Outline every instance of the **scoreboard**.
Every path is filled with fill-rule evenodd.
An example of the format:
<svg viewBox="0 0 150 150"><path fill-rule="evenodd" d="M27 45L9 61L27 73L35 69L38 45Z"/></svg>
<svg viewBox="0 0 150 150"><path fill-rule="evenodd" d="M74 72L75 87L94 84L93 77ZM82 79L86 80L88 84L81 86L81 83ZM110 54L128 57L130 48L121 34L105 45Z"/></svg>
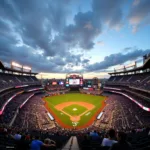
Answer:
<svg viewBox="0 0 150 150"><path fill-rule="evenodd" d="M67 76L66 77L66 87L79 87L83 86L83 76L78 74L71 74Z"/></svg>

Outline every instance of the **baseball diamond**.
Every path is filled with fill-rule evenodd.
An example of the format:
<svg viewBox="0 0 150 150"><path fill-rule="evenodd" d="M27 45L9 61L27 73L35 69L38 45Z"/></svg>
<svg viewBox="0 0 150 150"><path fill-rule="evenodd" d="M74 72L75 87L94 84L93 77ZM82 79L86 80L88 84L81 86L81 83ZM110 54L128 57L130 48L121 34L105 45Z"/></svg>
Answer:
<svg viewBox="0 0 150 150"><path fill-rule="evenodd" d="M103 96L98 96L82 94L78 93L68 93L70 94L51 96L47 97L43 99L45 101L45 105L48 110L54 117L56 121L61 127L66 128L72 128L81 129L89 126L93 123L97 116L100 111L104 108L105 104L104 100L107 98Z"/></svg>

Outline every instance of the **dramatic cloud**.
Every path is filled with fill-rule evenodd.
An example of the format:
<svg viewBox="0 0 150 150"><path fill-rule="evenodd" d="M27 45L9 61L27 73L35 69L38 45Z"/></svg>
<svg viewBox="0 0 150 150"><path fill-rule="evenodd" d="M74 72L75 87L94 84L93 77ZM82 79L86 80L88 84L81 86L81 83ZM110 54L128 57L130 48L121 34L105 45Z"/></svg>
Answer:
<svg viewBox="0 0 150 150"><path fill-rule="evenodd" d="M93 42L96 36L97 37L102 31L102 22L106 23L111 28L119 29L122 25L122 20L123 16L121 8L124 0L122 2L119 0L107 0L103 1L99 0L93 0L92 3L92 10L84 13L82 12L77 13L74 18L74 24L66 27L63 33L63 38L61 39L64 39L67 44L67 42L71 45L78 45L82 48L86 50L91 49L93 48L95 43Z"/></svg>
<svg viewBox="0 0 150 150"><path fill-rule="evenodd" d="M135 60L139 57L140 57L148 53L150 53L150 49L145 50L137 49L135 50L133 50L125 54L121 53L112 54L108 56L105 57L104 60L98 63L93 64L86 67L87 71L96 71L109 68L109 67L125 63L125 62Z"/></svg>
<svg viewBox="0 0 150 150"><path fill-rule="evenodd" d="M100 0L93 0L92 6L93 10L93 12L96 18L101 20L108 24L109 27L117 29L120 29L123 24L122 21L123 17L122 6L124 4L124 0L102 0L104 1Z"/></svg>
<svg viewBox="0 0 150 150"><path fill-rule="evenodd" d="M84 2L86 6L86 2L90 4L90 8L83 11L75 9L76 5L72 5L74 2L70 0L0 0L0 60L8 63L14 60L20 63L31 66L38 72L60 72L83 71L90 71L92 70L108 68L110 63L114 57L117 57L118 61L114 62L112 65L122 62L122 63L128 60L126 57L123 59L121 57L128 54L113 54L105 58L102 62L91 65L91 60L90 62L89 57L92 59L92 54L90 57L87 53L90 51L94 50L96 44L105 46L104 43L106 41L99 41L101 34L106 27L112 30L114 29L117 30L123 26L124 22L123 5L126 0L88 0ZM144 18L148 17L149 7L149 2L145 0L141 1L139 0L135 0L133 6L133 10L131 10L129 16L131 24L135 26L135 31L137 26L142 20ZM141 3L144 9L140 10L141 6Z"/></svg>
<svg viewBox="0 0 150 150"><path fill-rule="evenodd" d="M76 45L86 50L91 49L93 48L94 44L93 39L101 33L101 27L100 23L99 23L94 19L93 12L87 12L85 13L79 12L74 18L75 25L70 25L66 27L63 34L63 38L65 41L67 43L71 45Z"/></svg>
<svg viewBox="0 0 150 150"><path fill-rule="evenodd" d="M134 0L133 5L131 9L128 18L129 16L129 21L133 28L132 32L133 30L133 32L137 32L138 29L140 25L145 24L150 24L150 1L148 0Z"/></svg>
<svg viewBox="0 0 150 150"><path fill-rule="evenodd" d="M58 44L61 45L60 39L56 36L53 40L53 33L57 32L61 32L66 24L66 18L68 9L66 4L70 1L66 0L58 1L53 1L46 0L44 3L40 1L35 0L29 1L31 0L15 0L17 1L2 0L0 3L0 38L1 52L0 59L6 62L10 62L11 60L15 60L21 63L30 65L34 67L37 71L54 71L58 72L64 70L59 66L64 66L66 62L63 61L64 54L62 58L55 55L64 50L62 46L57 48ZM46 56L54 56L54 58L48 60ZM41 51L43 55L39 55L37 51Z"/></svg>

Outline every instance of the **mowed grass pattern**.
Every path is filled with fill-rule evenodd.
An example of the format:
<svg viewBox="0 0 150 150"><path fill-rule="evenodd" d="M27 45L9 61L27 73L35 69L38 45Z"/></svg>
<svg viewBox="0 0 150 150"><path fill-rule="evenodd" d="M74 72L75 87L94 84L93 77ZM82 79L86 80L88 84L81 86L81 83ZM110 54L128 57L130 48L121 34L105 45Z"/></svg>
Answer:
<svg viewBox="0 0 150 150"><path fill-rule="evenodd" d="M66 102L85 102L93 104L95 107L94 109L88 112L82 116L81 117L80 121L77 124L77 126L81 126L87 123L96 112L101 108L102 104L103 100L104 102L105 97L101 96L88 95L84 94L76 93L68 93L68 94L53 96L48 97L44 98L48 103L49 107L57 116L64 124L71 126L73 126L74 122L73 124L71 120L70 121L70 117L60 111L59 112L56 108L55 110L55 106L61 103ZM77 110L78 109L78 105L76 105ZM72 112L73 111L68 112L71 114ZM82 107L84 106L79 106Z"/></svg>
<svg viewBox="0 0 150 150"><path fill-rule="evenodd" d="M64 111L72 116L77 116L83 113L87 110L85 107L75 104L73 104L73 105L65 107L63 110Z"/></svg>

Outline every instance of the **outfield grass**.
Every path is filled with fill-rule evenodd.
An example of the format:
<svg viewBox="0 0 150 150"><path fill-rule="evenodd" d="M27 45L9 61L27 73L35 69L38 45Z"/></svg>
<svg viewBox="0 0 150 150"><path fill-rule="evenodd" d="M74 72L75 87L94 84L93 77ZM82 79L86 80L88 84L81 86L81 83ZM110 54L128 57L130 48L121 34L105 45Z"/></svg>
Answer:
<svg viewBox="0 0 150 150"><path fill-rule="evenodd" d="M91 110L82 116L81 117L80 121L78 122L76 126L81 126L87 123L102 106L102 102L104 101L105 97L101 96L88 95L84 94L76 93L69 93L69 94L54 96L46 97L45 99L48 103L49 107L53 113L55 113L60 120L65 124L71 126L75 125L74 124L70 119L70 117L60 111L59 111L54 107L57 105L64 102L85 102L93 104L96 107L92 110ZM73 104L73 105L63 108L63 112L64 111L68 113L73 116L75 115L79 115L83 113L83 112L87 110L85 107L77 105L78 104ZM77 108L77 110L75 111L72 110L75 108Z"/></svg>

